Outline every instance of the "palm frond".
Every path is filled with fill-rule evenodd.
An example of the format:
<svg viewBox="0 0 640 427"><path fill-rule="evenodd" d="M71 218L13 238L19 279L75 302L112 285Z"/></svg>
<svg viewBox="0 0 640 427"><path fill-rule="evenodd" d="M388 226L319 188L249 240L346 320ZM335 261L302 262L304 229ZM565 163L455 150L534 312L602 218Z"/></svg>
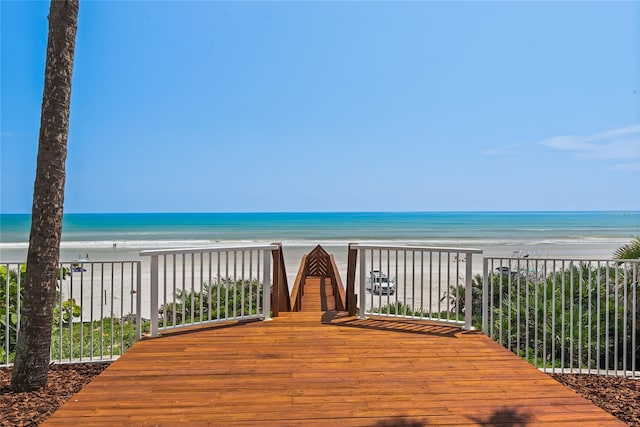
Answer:
<svg viewBox="0 0 640 427"><path fill-rule="evenodd" d="M629 243L617 249L614 253L614 259L640 259L640 236L637 236Z"/></svg>

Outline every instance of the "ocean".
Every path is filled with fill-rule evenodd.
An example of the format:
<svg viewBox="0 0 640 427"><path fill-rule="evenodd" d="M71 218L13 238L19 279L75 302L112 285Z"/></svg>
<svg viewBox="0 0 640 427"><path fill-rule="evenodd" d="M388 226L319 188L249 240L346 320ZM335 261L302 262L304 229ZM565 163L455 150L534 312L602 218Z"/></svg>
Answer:
<svg viewBox="0 0 640 427"><path fill-rule="evenodd" d="M61 248L69 254L111 250L136 252L147 249L261 242L282 242L285 247L308 247L320 244L331 246L345 246L350 242L382 242L442 246L493 248L505 252L523 250L546 256L555 249L587 251L591 255L605 256L640 233L640 211L591 211L587 212L406 212L298 213L143 213L111 214L65 214ZM31 216L25 214L0 214L0 261L26 254Z"/></svg>

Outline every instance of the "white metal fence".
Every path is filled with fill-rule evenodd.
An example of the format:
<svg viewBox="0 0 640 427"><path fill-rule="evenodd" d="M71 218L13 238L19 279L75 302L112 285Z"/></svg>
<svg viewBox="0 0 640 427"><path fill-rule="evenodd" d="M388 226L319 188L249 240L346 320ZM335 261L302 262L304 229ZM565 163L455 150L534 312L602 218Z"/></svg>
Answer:
<svg viewBox="0 0 640 427"><path fill-rule="evenodd" d="M358 250L359 270L359 296L360 316L373 315L435 320L461 324L469 330L472 326L471 312L463 307L471 305L472 276L473 254L483 254L479 249L422 247L418 246L392 246L353 244L349 248Z"/></svg>
<svg viewBox="0 0 640 427"><path fill-rule="evenodd" d="M82 262L61 262L58 270L57 301L54 307L51 353L51 360L58 363L113 360L123 354L141 335L142 321L140 317L141 265L140 261L84 261ZM2 262L0 268L0 366L8 366L12 364L18 335L20 330L20 320L26 264Z"/></svg>
<svg viewBox="0 0 640 427"><path fill-rule="evenodd" d="M247 246L209 247L144 251L140 255L150 257L151 327L151 335L156 336L160 330L228 320L250 319L257 318L266 319L270 318L271 281L271 263L272 251L278 249L278 245L249 245Z"/></svg>
<svg viewBox="0 0 640 427"><path fill-rule="evenodd" d="M371 315L444 321L470 328L474 325L504 346L545 371L606 374L640 378L640 260L593 260L473 257L483 252L475 249L353 244L349 247L358 251L357 290L361 317ZM249 245L243 246L145 251L140 254L150 257L149 285L144 288L150 295L150 322L141 319L143 279L140 261L62 262L60 267L52 337L51 359L57 363L114 360L140 338L145 327L155 336L161 330L219 321L270 317L272 273L272 253L278 245ZM0 367L12 364L20 323L25 264L2 262L0 266ZM472 277L473 272L483 270L481 280Z"/></svg>
<svg viewBox="0 0 640 427"><path fill-rule="evenodd" d="M639 300L640 260L601 260L484 258L482 299L483 329L490 337L545 371L568 373L592 373L640 378L640 308Z"/></svg>

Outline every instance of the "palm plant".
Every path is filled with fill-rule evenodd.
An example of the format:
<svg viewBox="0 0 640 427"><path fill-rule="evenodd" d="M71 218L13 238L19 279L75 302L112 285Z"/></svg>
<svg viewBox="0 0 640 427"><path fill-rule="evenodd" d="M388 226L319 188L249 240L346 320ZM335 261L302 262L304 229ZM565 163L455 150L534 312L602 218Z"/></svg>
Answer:
<svg viewBox="0 0 640 427"><path fill-rule="evenodd" d="M175 301L164 304L159 311L161 325L168 326L199 322L218 319L233 318L237 316L258 314L258 302L262 301L263 291L263 284L255 280L241 280L237 281L225 280L217 284L203 283L201 290L176 290Z"/></svg>
<svg viewBox="0 0 640 427"><path fill-rule="evenodd" d="M601 267L589 268L584 265L574 265L561 272L551 272L544 280L522 276L512 285L519 288L503 295L499 305L493 304L492 336L508 348L536 364L548 367L555 366L610 369L622 369L625 356L630 363L635 354L630 344L634 341L631 314L625 307L631 306L624 303L624 297L634 295L628 287L636 285L630 283L622 268ZM636 343L640 338L640 331L636 330Z"/></svg>
<svg viewBox="0 0 640 427"><path fill-rule="evenodd" d="M12 374L11 389L20 392L35 390L46 386L50 357L50 339L55 301L62 224L65 178L65 165L69 127L71 88L79 5L79 0L51 1L49 17L49 27L46 56L43 97L32 209L31 225L24 290L24 296L21 314L20 334L16 346L16 355Z"/></svg>
<svg viewBox="0 0 640 427"><path fill-rule="evenodd" d="M640 236L636 236L632 241L627 244L623 246L618 248L614 253L614 258L619 259L640 259Z"/></svg>

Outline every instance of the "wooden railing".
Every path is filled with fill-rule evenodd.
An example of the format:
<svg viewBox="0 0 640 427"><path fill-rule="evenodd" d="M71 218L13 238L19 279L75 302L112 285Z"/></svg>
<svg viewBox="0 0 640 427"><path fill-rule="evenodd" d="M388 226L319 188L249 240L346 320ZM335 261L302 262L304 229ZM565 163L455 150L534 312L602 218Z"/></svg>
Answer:
<svg viewBox="0 0 640 427"><path fill-rule="evenodd" d="M291 294L290 306L293 311L300 311L302 298L304 294L304 289L305 281L308 276L321 278L325 280L330 280L335 300L335 308L339 311L346 311L346 292L333 256L326 251L319 245L309 253L303 256Z"/></svg>
<svg viewBox="0 0 640 427"><path fill-rule="evenodd" d="M287 312L291 311L291 307L288 283L282 247L282 243L272 243L272 245L276 245L278 248L272 251L273 263L273 278L272 301L272 312L274 317L278 317L280 311Z"/></svg>
<svg viewBox="0 0 640 427"><path fill-rule="evenodd" d="M330 263L329 273L330 277L333 288L333 293L335 298L336 306L337 311L346 311L346 293L339 273L334 259L333 255L329 255Z"/></svg>
<svg viewBox="0 0 640 427"><path fill-rule="evenodd" d="M304 280L306 276L305 272L306 270L306 261L307 255L305 254L302 259L294 284L291 294L290 299L290 304L291 310L296 312L301 310L301 301L304 294Z"/></svg>

